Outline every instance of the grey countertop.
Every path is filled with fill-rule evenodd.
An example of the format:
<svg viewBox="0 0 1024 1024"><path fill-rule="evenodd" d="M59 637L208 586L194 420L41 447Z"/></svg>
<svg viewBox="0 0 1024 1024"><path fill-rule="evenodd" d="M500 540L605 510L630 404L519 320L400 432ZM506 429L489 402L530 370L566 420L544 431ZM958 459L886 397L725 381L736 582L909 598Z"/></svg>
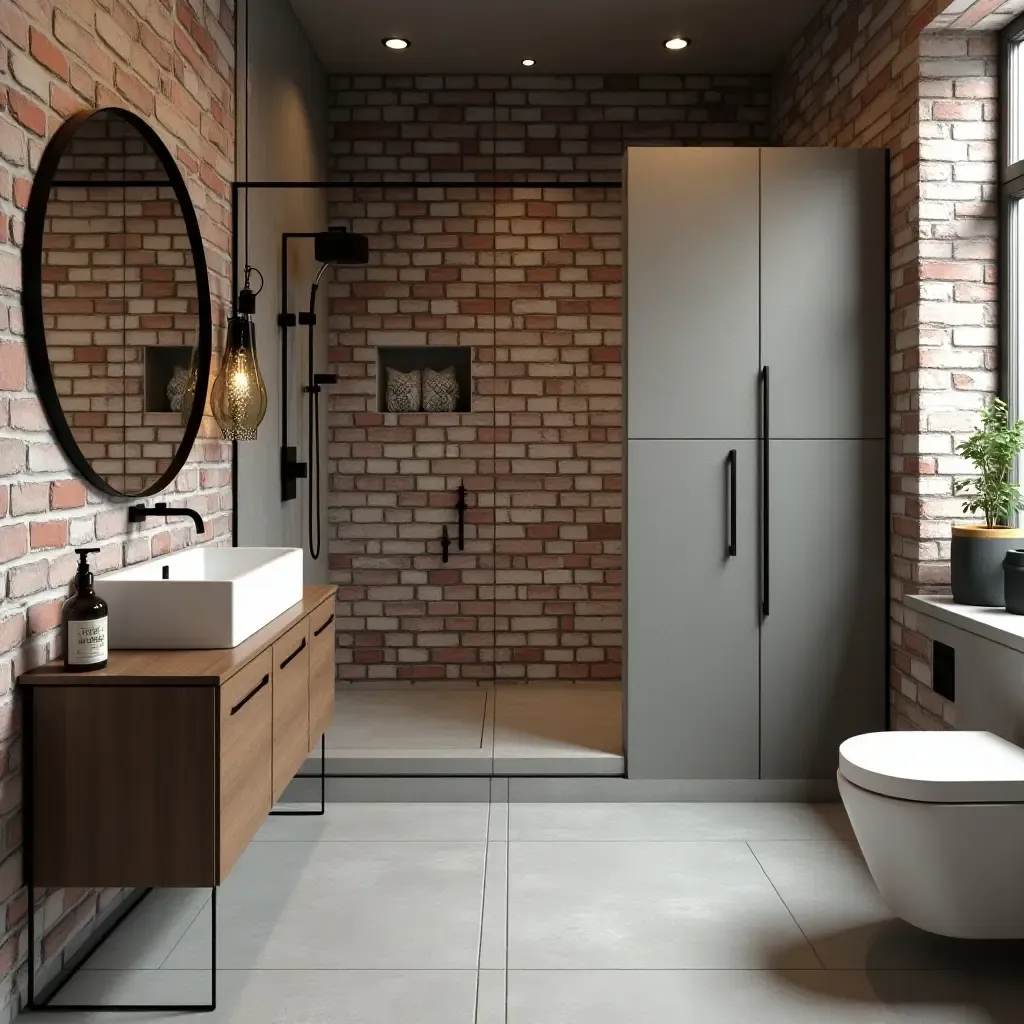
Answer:
<svg viewBox="0 0 1024 1024"><path fill-rule="evenodd" d="M930 616L948 624L1018 651L1024 654L1024 617L1009 613L1004 608L984 607L956 604L950 595L908 595L905 599L906 606L913 611Z"/></svg>

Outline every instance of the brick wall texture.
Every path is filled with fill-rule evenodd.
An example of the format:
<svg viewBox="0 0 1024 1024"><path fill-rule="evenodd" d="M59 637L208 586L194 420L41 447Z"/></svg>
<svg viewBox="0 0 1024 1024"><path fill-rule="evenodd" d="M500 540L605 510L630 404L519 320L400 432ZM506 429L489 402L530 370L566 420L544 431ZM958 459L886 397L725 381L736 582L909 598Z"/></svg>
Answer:
<svg viewBox="0 0 1024 1024"><path fill-rule="evenodd" d="M215 339L229 298L230 182L234 176L233 64L234 3L227 0L0 0L0 916L0 1020L15 1013L25 982L27 899L22 883L19 705L13 683L22 667L57 653L57 627L76 562L71 547L85 544L101 547L95 565L101 571L148 559L195 542L191 523L128 528L125 502L111 502L86 491L52 441L26 365L19 291L24 218L33 173L48 138L68 115L83 107L111 105L132 108L156 128L184 173L203 231L215 312ZM175 497L204 515L212 543L230 542L230 447L221 441L215 424L208 419L190 460L174 484ZM34 953L53 966L66 946L118 893L81 891L37 892L41 945Z"/></svg>
<svg viewBox="0 0 1024 1024"><path fill-rule="evenodd" d="M619 179L624 146L644 144L755 144L768 140L769 82L764 78L611 76L332 77L331 173L352 184L331 194L332 221L371 236L371 266L338 271L331 289L331 370L342 378L329 399L329 551L331 579L339 585L339 680L353 686L474 686L500 682L605 684L621 680L622 523L621 200L620 189L528 187L528 180ZM378 412L377 347L393 344L473 347L473 412L466 414L391 414ZM408 180L410 174L452 179L523 181L522 188L359 188L359 179ZM441 526L456 536L455 492L462 481L469 490L467 549L441 564Z"/></svg>

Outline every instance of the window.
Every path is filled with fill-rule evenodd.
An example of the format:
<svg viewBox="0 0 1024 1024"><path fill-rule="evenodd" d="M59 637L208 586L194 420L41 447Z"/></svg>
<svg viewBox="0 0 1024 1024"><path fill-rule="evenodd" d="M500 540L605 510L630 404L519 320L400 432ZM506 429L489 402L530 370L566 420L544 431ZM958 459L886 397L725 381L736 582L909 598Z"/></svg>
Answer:
<svg viewBox="0 0 1024 1024"><path fill-rule="evenodd" d="M1024 15L1006 27L1002 35L1000 96L1002 103L1000 162L1000 209L1002 248L1000 264L1000 303L1002 342L1002 385L1013 416L1024 417L1024 276L1024 145Z"/></svg>

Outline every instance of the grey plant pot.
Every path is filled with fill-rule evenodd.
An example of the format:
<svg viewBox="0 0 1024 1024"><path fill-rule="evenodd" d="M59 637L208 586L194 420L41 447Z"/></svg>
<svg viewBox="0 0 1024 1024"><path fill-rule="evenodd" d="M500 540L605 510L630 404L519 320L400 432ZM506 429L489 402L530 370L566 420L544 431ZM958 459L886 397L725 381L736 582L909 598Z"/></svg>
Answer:
<svg viewBox="0 0 1024 1024"><path fill-rule="evenodd" d="M954 526L952 533L951 566L951 582L953 598L956 603L976 606L1005 607L1003 563L1007 552L1024 546L1024 529L976 526Z"/></svg>

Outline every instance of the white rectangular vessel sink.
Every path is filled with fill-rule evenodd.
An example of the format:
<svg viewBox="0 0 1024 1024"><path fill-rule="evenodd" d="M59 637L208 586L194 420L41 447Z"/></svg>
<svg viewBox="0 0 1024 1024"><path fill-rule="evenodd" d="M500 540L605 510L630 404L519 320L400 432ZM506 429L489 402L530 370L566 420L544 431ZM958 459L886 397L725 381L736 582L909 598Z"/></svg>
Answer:
<svg viewBox="0 0 1024 1024"><path fill-rule="evenodd" d="M95 590L109 605L108 634L110 649L223 649L238 645L303 598L303 558L301 548L227 548L197 547L95 578Z"/></svg>

